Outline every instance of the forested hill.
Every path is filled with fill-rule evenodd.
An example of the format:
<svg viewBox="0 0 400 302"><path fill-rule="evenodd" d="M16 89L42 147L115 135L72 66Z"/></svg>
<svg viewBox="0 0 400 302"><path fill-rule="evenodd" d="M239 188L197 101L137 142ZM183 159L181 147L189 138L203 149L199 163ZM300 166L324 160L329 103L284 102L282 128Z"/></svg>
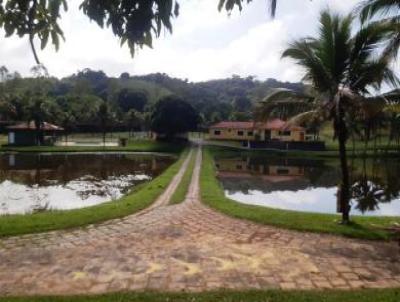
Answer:
<svg viewBox="0 0 400 302"><path fill-rule="evenodd" d="M244 78L235 75L230 78L193 83L185 80L170 77L166 74L157 73L141 76L134 76L130 79L152 83L182 97L192 104L201 115L206 123L229 119L232 120L250 119L253 105L261 100L275 88L286 88L300 91L304 89L303 84L299 83L280 82L274 79L269 79L265 81L259 81L251 76Z"/></svg>
<svg viewBox="0 0 400 302"><path fill-rule="evenodd" d="M173 94L178 95L191 104L198 112L201 118L203 126L222 120L241 120L252 119L252 107L267 95L275 88L286 88L302 90L303 86L299 83L285 83L272 79L260 81L251 76L244 78L235 75L230 78L195 83L158 73L139 76L132 76L127 73L122 73L119 78L108 77L104 72L86 69L70 76L60 79L49 77L40 77L22 78L15 73L11 74L3 70L0 75L0 120L24 120L24 112L33 96L40 94L45 97L48 107L55 112L63 112L63 114L56 114L52 116L63 116L58 119L68 119L68 124L72 121L79 125L93 124L95 119L94 115L101 103L107 103L114 113L115 122L122 122L128 112L141 114L144 120L154 104L162 97ZM7 96L8 103L2 100ZM62 124L62 121L53 120Z"/></svg>

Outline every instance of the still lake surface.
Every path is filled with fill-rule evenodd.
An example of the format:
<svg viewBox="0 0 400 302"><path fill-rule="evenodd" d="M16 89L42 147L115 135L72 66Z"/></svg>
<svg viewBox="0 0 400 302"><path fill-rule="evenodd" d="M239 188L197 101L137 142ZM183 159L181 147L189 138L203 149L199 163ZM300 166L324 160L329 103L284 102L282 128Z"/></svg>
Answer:
<svg viewBox="0 0 400 302"><path fill-rule="evenodd" d="M218 173L218 177L223 186L227 197L241 203L283 209L307 212L324 213L340 213L340 207L337 202L337 186L340 181L339 160L320 160L279 158L266 155L236 156L237 157L219 155L214 159ZM352 192L351 215L380 216L400 216L400 159L385 159L349 160L351 171Z"/></svg>
<svg viewBox="0 0 400 302"><path fill-rule="evenodd" d="M23 214L51 210L66 210L87 207L110 201L117 200L137 185L152 179L161 173L174 161L174 157L156 154L118 153L68 153L44 154L0 154L0 215L11 214Z"/></svg>

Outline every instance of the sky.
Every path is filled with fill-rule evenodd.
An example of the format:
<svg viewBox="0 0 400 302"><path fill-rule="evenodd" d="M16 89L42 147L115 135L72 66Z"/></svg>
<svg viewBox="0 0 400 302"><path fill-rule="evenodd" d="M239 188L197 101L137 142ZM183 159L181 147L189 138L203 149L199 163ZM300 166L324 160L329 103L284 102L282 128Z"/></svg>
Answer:
<svg viewBox="0 0 400 302"><path fill-rule="evenodd" d="M303 73L291 60L280 58L282 52L291 40L315 34L318 28L318 16L320 11L327 8L342 13L350 12L360 0L279 0L277 16L274 20L270 18L266 0L255 0L244 8L241 14L237 11L230 16L225 12L218 12L217 8L218 0L180 0L181 8L179 17L173 21L174 29L172 35L166 32L154 42L153 49L145 48L141 50L132 58L127 46L121 48L118 39L114 37L110 29L102 29L88 19L78 8L82 0L70 0L68 12L64 14L61 23L66 39L61 45L60 49L57 53L50 43L45 50L39 52L40 59L49 70L50 75L60 77L67 76L85 68L104 71L110 76L119 76L123 71L135 75L159 72L196 82L229 77L234 74L244 77L251 75L260 80L275 78L282 81L300 81ZM0 66L5 65L11 71L17 71L25 76L30 74L29 70L35 63L27 39L21 39L17 37L5 38L4 33L0 31Z"/></svg>

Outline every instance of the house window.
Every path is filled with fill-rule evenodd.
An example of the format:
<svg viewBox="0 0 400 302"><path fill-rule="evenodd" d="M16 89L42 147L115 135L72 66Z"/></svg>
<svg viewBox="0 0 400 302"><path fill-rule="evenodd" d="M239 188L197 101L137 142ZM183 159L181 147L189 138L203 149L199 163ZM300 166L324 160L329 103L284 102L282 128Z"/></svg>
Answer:
<svg viewBox="0 0 400 302"><path fill-rule="evenodd" d="M238 136L243 136L244 134L244 132L242 131L238 131Z"/></svg>
<svg viewBox="0 0 400 302"><path fill-rule="evenodd" d="M236 169L238 170L242 170L243 166L242 168L242 165L236 165Z"/></svg>
<svg viewBox="0 0 400 302"><path fill-rule="evenodd" d="M291 136L291 131L279 131L279 135L282 136Z"/></svg>
<svg viewBox="0 0 400 302"><path fill-rule="evenodd" d="M219 130L215 130L214 133L214 135L221 135L221 131Z"/></svg>
<svg viewBox="0 0 400 302"><path fill-rule="evenodd" d="M253 131L248 131L248 136L253 136L254 135Z"/></svg>

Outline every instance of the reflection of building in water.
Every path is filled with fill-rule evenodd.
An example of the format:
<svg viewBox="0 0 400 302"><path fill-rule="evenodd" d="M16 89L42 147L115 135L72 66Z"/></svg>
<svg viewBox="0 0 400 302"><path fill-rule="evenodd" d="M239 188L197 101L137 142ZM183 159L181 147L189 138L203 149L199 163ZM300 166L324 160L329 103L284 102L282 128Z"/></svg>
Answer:
<svg viewBox="0 0 400 302"><path fill-rule="evenodd" d="M233 158L231 159L224 159L216 160L215 164L218 170L218 174L221 176L232 176L236 175L240 177L247 176L282 176L299 177L304 176L305 172L304 166L300 166L290 165L289 161L284 161L273 163L274 162L268 163L253 162L248 158Z"/></svg>
<svg viewBox="0 0 400 302"><path fill-rule="evenodd" d="M259 191L266 193L277 191L292 191L303 190L312 187L328 187L336 186L338 174L337 169L325 165L324 161L312 159L292 158L285 158L261 155L259 156L240 156L233 158L215 158L215 164L218 171L218 177L225 189L231 193L240 191L245 194L253 190Z"/></svg>

